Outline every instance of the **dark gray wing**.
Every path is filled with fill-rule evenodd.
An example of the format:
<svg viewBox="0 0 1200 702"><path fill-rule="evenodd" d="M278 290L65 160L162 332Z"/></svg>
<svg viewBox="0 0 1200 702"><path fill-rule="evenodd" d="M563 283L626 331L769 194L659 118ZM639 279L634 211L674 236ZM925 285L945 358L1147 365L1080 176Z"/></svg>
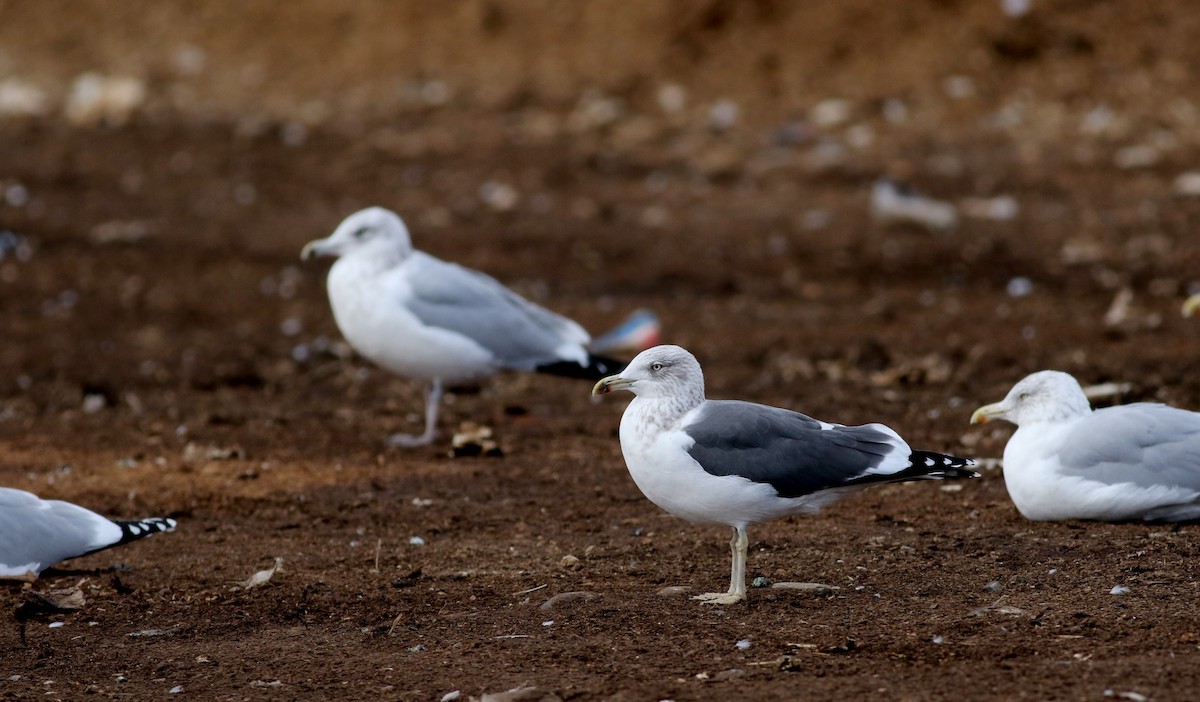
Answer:
<svg viewBox="0 0 1200 702"><path fill-rule="evenodd" d="M1078 424L1067 437L1059 454L1063 472L1107 484L1132 483L1140 487L1167 485L1184 487L1200 491L1200 414L1159 404L1137 403L1100 409Z"/></svg>
<svg viewBox="0 0 1200 702"><path fill-rule="evenodd" d="M406 279L414 295L405 304L423 324L460 333L492 352L503 366L530 371L539 365L564 359L564 348L585 345L589 339L587 332L574 322L520 297L489 276L415 251L406 271ZM586 359L580 347L579 358L567 357L571 360Z"/></svg>
<svg viewBox="0 0 1200 702"><path fill-rule="evenodd" d="M910 449L896 434L884 431L882 425L846 426L825 424L797 412L743 401L707 401L692 422L682 428L696 442L687 451L708 473L719 476L734 475L771 485L781 497L798 497L825 489L869 482L913 478L898 476L909 464Z"/></svg>

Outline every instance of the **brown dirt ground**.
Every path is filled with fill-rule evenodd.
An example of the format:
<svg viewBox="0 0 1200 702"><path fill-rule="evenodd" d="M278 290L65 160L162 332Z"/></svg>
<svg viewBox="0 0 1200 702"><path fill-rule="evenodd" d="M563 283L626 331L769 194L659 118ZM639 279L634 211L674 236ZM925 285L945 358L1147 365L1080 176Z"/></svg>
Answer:
<svg viewBox="0 0 1200 702"><path fill-rule="evenodd" d="M324 264L300 265L298 249L364 204L390 205L406 215L419 247L489 273L598 331L640 306L661 314L667 340L691 348L706 366L709 394L793 407L834 422L886 421L918 447L997 458L1009 429L966 426L972 408L997 399L1025 372L1052 366L1089 382L1131 381L1123 400L1153 399L1200 408L1199 324L1178 318L1178 306L1200 268L1200 202L1172 193L1172 180L1200 156L1194 119L1180 103L1189 93L1188 3L1039 3L1033 18L1003 26L992 3L929 2L863 15L862 3L814 3L814 26L802 51L771 43L807 25L779 3L682 5L654 17L688 24L690 35L670 34L661 70L701 96L716 94L704 69L734 39L776 47L783 73L818 59L852 86L852 124L871 128L875 140L828 161L821 140L852 139L845 124L778 146L770 127L746 126L715 135L692 116L676 121L652 109L652 70L611 67L623 111L614 124L574 123L560 98L571 76L599 83L593 36L561 76L533 66L530 86L488 97L487 50L448 75L477 96L437 108L389 107L384 119L314 121L301 136L267 106L253 120L219 117L329 89L317 72L221 94L215 113L156 105L121 126L72 127L55 118L0 122L0 192L22 185L30 199L0 204L0 227L26 238L33 256L0 260L0 483L78 502L112 516L176 515L179 531L65 564L32 587L83 589L84 609L27 621L23 646L15 619L0 627L0 699L130 698L261 699L441 699L536 686L529 699L1098 699L1132 692L1160 701L1193 699L1200 684L1200 545L1194 527L1027 523L1013 509L997 469L964 486L894 485L853 494L816 517L780 521L751 530L750 575L837 585L832 596L754 589L747 604L715 610L658 590L673 585L712 590L728 578L726 532L660 514L628 480L615 435L623 400L590 401L585 383L510 374L449 398L437 446L408 452L383 447L386 434L416 426L420 391L343 352L324 297ZM1011 194L1022 207L1013 221L966 220L955 234L879 226L869 219L866 192L879 173L901 174L944 199ZM49 3L0 3L25 26L26 66L71 39L62 62L104 62L117 39L93 4L96 39L46 23ZM466 420L491 425L506 453L500 458L449 458L449 432ZM269 25L261 60L284 63L328 17ZM537 30L489 14L487 3L455 3L443 33L464 22L483 34ZM891 55L913 117L899 126L879 117ZM228 4L212 3L188 25L192 41L219 47ZM764 90L776 114L800 114L827 85L815 78L796 93ZM939 89L963 45L976 94L952 101ZM480 203L479 185L492 180L513 184L521 198L510 211ZM1101 134L1081 134L1078 118L1100 104L1115 106L1116 126ZM1142 168L1116 167L1121 147L1155 144L1158 160ZM284 567L266 586L246 591L236 585L280 557ZM370 50L338 74L374 86ZM1128 317L1108 325L1104 315L1122 288L1134 294ZM166 62L156 34L134 64ZM1005 289L1016 275L1032 281L1032 295L1012 298ZM24 593L0 589L0 611L13 611ZM372 3L362 3L359 29L369 41ZM580 591L599 595L549 603L554 594ZM638 14L645 35L669 35ZM540 32L559 41L561 16Z"/></svg>

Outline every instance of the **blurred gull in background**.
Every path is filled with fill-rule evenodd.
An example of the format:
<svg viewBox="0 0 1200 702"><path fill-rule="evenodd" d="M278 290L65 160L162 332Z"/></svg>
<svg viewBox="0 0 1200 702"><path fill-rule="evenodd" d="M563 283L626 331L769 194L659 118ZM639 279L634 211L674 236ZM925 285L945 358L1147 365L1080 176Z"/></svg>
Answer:
<svg viewBox="0 0 1200 702"><path fill-rule="evenodd" d="M396 434L388 439L395 446L423 446L434 440L443 384L486 378L504 369L541 372L590 380L618 371L623 364L600 354L633 344L654 343L658 335L658 320L642 310L604 338L603 348L592 349L589 334L577 323L526 300L487 275L428 255L413 248L408 230L399 216L385 208L373 207L349 215L329 237L308 243L300 256L329 255L339 257L328 274L327 289L336 324L351 346L361 355L396 375L427 381L424 432L418 435Z"/></svg>

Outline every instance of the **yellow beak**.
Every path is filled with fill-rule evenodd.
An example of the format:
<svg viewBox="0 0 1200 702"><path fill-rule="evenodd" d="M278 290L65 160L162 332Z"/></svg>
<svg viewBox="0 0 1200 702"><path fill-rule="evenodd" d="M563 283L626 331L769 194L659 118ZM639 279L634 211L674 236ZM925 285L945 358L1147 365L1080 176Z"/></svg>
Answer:
<svg viewBox="0 0 1200 702"><path fill-rule="evenodd" d="M970 421L971 424L980 424L985 423L992 419L1001 418L1006 414L1006 410L1002 407L1001 403L995 403L980 407L973 412Z"/></svg>
<svg viewBox="0 0 1200 702"><path fill-rule="evenodd" d="M626 379L618 375L613 375L601 379L594 385L591 394L597 396L617 390L624 389L634 382Z"/></svg>

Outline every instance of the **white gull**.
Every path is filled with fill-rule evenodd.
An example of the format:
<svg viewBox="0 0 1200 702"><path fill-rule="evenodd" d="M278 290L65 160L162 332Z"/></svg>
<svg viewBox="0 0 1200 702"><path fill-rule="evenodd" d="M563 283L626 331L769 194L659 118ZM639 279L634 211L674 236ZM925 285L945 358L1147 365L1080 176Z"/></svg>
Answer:
<svg viewBox="0 0 1200 702"><path fill-rule="evenodd" d="M1180 521L1200 519L1200 414L1155 403L1138 403L1093 410L1078 382L1071 375L1057 371L1038 371L1019 381L1001 402L979 407L970 418L973 424L1001 418L1019 426L1004 450L1003 475L1010 496L1021 515L1031 520Z"/></svg>

